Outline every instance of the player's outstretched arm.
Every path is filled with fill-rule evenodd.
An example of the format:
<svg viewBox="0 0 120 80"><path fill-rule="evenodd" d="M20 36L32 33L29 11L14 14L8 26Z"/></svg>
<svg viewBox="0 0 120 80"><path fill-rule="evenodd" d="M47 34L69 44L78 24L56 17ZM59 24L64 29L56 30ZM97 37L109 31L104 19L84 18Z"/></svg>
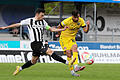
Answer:
<svg viewBox="0 0 120 80"><path fill-rule="evenodd" d="M90 22L88 20L86 23L86 27L83 28L83 31L86 33L88 33L89 29L89 26Z"/></svg>
<svg viewBox="0 0 120 80"><path fill-rule="evenodd" d="M60 37L61 33L61 31L59 31L59 33L58 31L56 35L54 36L59 37ZM59 29L63 28L62 27L60 24L56 27Z"/></svg>
<svg viewBox="0 0 120 80"><path fill-rule="evenodd" d="M60 29L58 29L54 27L50 27L49 30L52 32L58 32L66 30L68 27L66 25L64 28Z"/></svg>
<svg viewBox="0 0 120 80"><path fill-rule="evenodd" d="M8 25L10 26L0 27L0 31L1 30L14 27L19 27L20 25L20 23L15 23L17 24Z"/></svg>

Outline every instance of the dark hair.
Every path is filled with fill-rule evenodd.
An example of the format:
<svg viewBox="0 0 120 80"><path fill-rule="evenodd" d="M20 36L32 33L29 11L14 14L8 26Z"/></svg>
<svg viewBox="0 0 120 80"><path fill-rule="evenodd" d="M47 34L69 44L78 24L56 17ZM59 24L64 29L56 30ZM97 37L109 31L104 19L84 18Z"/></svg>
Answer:
<svg viewBox="0 0 120 80"><path fill-rule="evenodd" d="M77 17L78 17L79 12L77 10L73 10L75 11L72 11L72 16Z"/></svg>
<svg viewBox="0 0 120 80"><path fill-rule="evenodd" d="M35 12L35 14L38 13L43 12L41 13L45 13L45 10L41 8L37 8Z"/></svg>

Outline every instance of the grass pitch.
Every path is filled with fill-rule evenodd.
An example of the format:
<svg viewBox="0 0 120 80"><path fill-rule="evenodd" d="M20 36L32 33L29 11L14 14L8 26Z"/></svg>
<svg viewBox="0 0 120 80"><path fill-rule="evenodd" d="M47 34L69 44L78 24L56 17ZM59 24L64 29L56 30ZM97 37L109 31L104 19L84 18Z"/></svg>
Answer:
<svg viewBox="0 0 120 80"><path fill-rule="evenodd" d="M35 65L20 72L18 75L14 76L12 74L14 71L17 65L22 65L24 64L8 63L0 63L0 80L120 80L120 64L95 64L91 65L81 64L78 65L82 65L86 66L85 70L78 72L76 72L80 74L80 77L75 77L71 75L69 70L67 66L61 63L38 63Z"/></svg>

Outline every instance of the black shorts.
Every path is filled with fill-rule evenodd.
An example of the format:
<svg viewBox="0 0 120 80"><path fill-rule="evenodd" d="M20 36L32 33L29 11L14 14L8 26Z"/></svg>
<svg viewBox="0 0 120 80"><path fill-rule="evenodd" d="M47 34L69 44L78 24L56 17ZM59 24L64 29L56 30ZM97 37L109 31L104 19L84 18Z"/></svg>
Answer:
<svg viewBox="0 0 120 80"><path fill-rule="evenodd" d="M43 42L37 42L35 41L31 43L31 48L33 51L32 55L34 56L38 56L39 57L41 55L46 55L46 51L48 50L48 46L43 45Z"/></svg>

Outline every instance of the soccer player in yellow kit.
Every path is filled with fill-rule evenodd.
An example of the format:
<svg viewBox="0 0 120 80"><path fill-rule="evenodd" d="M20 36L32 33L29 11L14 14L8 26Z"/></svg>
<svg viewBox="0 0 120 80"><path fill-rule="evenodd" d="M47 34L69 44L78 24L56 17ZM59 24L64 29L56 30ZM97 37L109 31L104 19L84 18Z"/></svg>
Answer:
<svg viewBox="0 0 120 80"><path fill-rule="evenodd" d="M73 58L76 58L76 61L74 62L74 66L72 66L70 67L71 73L73 76L80 76L80 75L75 73L75 72L83 70L85 67L86 66L78 66L78 57L77 44L75 40L76 35L79 30L80 27L82 27L84 32L87 33L89 29L89 21L86 22L86 25L85 23L83 19L84 18L79 17L79 15L78 11L74 10L76 11L72 11L72 16L62 21L58 26L58 28L64 28L65 26L69 27L64 31L61 31L60 38L60 40L59 41L62 48L64 52L67 56L67 60L69 61L72 60L72 56L71 53L73 53Z"/></svg>

